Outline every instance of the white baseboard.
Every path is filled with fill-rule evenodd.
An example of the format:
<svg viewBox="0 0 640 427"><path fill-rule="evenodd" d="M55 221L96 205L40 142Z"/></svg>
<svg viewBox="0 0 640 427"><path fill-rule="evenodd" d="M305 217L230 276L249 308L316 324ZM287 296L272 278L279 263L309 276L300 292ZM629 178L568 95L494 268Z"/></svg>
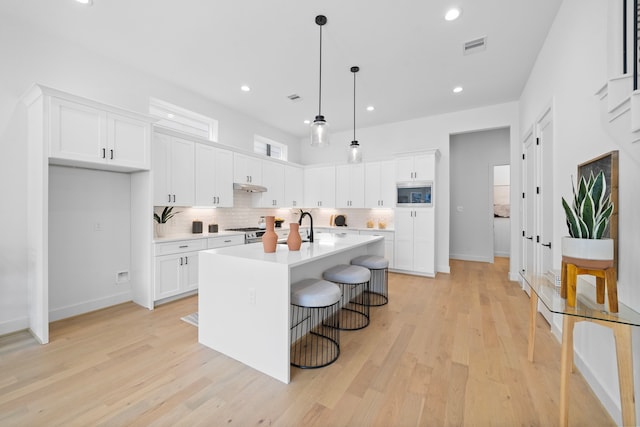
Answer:
<svg viewBox="0 0 640 427"><path fill-rule="evenodd" d="M522 282L521 277L521 275L517 272L515 273L510 271L508 276L510 281Z"/></svg>
<svg viewBox="0 0 640 427"><path fill-rule="evenodd" d="M29 320L27 316L22 318L14 319L0 322L0 336L20 331L25 330L29 328Z"/></svg>
<svg viewBox="0 0 640 427"><path fill-rule="evenodd" d="M50 308L49 315L49 320L50 322L82 314L104 308L126 302L132 301L132 291L127 291L121 293L93 300L83 302L59 308Z"/></svg>
<svg viewBox="0 0 640 427"><path fill-rule="evenodd" d="M437 273L441 273L450 274L450 267L447 263L447 265L444 265L436 266L436 271Z"/></svg>
<svg viewBox="0 0 640 427"><path fill-rule="evenodd" d="M494 256L497 257L507 257L507 258L511 256L511 253L509 252L494 252Z"/></svg>
<svg viewBox="0 0 640 427"><path fill-rule="evenodd" d="M493 263L494 261L492 257L491 258L487 257L471 255L459 254L450 254L450 259L454 259L466 261L473 261L478 262Z"/></svg>

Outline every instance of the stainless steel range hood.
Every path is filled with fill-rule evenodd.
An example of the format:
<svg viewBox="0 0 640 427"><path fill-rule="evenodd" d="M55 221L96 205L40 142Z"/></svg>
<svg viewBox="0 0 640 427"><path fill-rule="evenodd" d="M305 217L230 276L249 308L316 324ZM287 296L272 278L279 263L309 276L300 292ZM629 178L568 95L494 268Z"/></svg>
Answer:
<svg viewBox="0 0 640 427"><path fill-rule="evenodd" d="M248 192L252 193L261 192L266 192L267 188L263 186L253 184L241 183L233 183L233 189L235 190Z"/></svg>

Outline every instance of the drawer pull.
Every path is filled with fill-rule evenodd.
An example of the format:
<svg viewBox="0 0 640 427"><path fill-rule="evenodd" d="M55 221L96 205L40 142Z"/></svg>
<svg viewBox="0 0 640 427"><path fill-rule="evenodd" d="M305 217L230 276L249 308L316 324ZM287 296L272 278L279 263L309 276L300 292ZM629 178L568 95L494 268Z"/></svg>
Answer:
<svg viewBox="0 0 640 427"><path fill-rule="evenodd" d="M230 240L224 240L224 243L229 243L232 241Z"/></svg>
<svg viewBox="0 0 640 427"><path fill-rule="evenodd" d="M186 245L180 245L179 248L187 248L190 246Z"/></svg>

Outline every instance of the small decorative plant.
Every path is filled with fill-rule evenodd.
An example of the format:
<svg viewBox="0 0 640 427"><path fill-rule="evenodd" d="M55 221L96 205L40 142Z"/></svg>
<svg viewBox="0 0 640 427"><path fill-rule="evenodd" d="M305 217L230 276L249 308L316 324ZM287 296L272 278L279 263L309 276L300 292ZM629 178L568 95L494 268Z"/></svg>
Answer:
<svg viewBox="0 0 640 427"><path fill-rule="evenodd" d="M162 224L166 223L176 214L180 212L172 212L173 208L174 207L171 207L165 206L160 216L154 212L154 218L157 223Z"/></svg>
<svg viewBox="0 0 640 427"><path fill-rule="evenodd" d="M607 187L606 180L603 172L601 170L596 177L591 173L587 182L584 176L580 179L577 192L572 179L573 199L573 204L571 207L564 198L562 198L562 204L565 211L570 236L574 238L591 239L601 239L613 212L614 206L610 199L610 195L605 197Z"/></svg>

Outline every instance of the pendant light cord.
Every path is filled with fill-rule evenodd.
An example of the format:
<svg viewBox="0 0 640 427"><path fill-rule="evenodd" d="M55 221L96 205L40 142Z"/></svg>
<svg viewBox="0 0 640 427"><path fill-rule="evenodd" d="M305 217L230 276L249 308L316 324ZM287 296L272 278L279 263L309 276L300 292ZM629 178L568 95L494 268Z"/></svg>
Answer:
<svg viewBox="0 0 640 427"><path fill-rule="evenodd" d="M322 81L322 25L319 25L320 29L320 49L319 74L319 111L318 115L321 115L321 103Z"/></svg>
<svg viewBox="0 0 640 427"><path fill-rule="evenodd" d="M354 78L354 97L353 112L354 122L353 137L353 141L356 141L356 73L354 70L353 74Z"/></svg>

